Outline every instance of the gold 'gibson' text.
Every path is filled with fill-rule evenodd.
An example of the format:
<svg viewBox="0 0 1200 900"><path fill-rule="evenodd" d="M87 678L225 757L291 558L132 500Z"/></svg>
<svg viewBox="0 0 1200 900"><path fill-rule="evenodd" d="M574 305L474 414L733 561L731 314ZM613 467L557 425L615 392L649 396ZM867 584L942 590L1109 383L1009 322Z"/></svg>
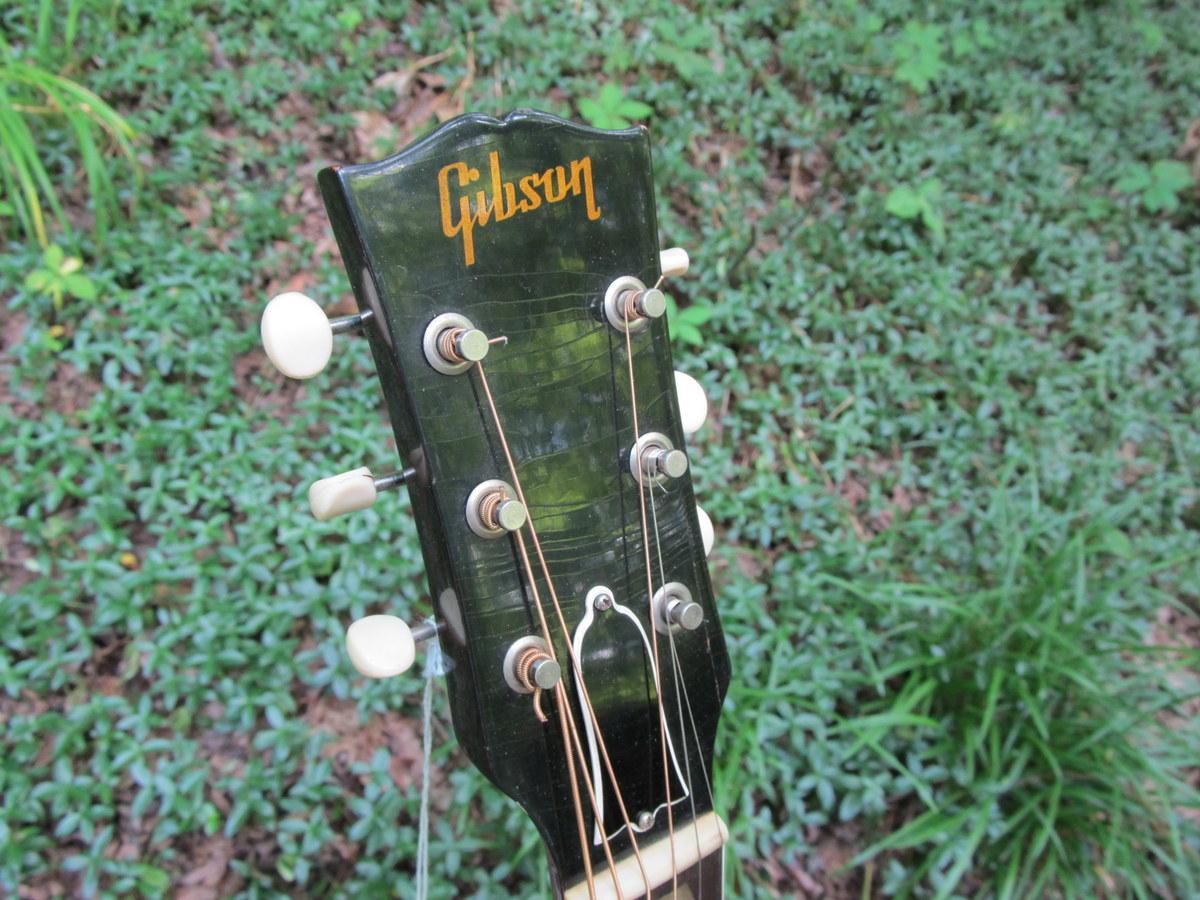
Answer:
<svg viewBox="0 0 1200 900"><path fill-rule="evenodd" d="M584 196L587 219L594 221L600 218L601 212L595 201L591 158L587 156L571 161L567 166L558 166L522 177L516 182L503 180L498 150L488 154L489 186L469 189L481 179L481 172L464 162L456 162L445 166L438 172L438 187L443 235L451 239L461 236L466 266L472 266L475 261L474 231L494 221L499 222L572 197Z"/></svg>

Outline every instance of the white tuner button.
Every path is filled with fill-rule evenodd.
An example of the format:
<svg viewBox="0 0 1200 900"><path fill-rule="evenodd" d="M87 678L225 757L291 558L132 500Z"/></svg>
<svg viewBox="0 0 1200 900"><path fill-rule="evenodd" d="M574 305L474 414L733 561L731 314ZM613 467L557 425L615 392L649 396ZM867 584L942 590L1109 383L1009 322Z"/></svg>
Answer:
<svg viewBox="0 0 1200 900"><path fill-rule="evenodd" d="M261 335L264 348L272 364L284 375L298 379L309 379L321 372L331 356L333 331L330 321L317 303L300 292L287 292L274 297L267 305L261 318Z"/></svg>
<svg viewBox="0 0 1200 900"><path fill-rule="evenodd" d="M699 523L703 546L706 557L710 554L715 542L715 532L713 524L708 514L697 504L696 510Z"/></svg>
<svg viewBox="0 0 1200 900"><path fill-rule="evenodd" d="M708 412L708 400L703 388L695 378L677 370L674 374L678 402L683 430L687 434L692 434L699 430L706 420Z"/></svg>
<svg viewBox="0 0 1200 900"><path fill-rule="evenodd" d="M660 269L663 277L673 277L683 275L688 271L690 260L687 251L679 247L674 247L660 252Z"/></svg>
<svg viewBox="0 0 1200 900"><path fill-rule="evenodd" d="M309 487L308 498L311 512L316 519L323 521L342 514L367 508L373 504L377 496L376 481L368 467L362 467L316 481Z"/></svg>
<svg viewBox="0 0 1200 900"><path fill-rule="evenodd" d="M361 675L371 678L383 678L396 676L408 670L415 659L415 639L408 625L398 617L387 615L370 615L354 622L347 630L346 639L347 652L354 667Z"/></svg>

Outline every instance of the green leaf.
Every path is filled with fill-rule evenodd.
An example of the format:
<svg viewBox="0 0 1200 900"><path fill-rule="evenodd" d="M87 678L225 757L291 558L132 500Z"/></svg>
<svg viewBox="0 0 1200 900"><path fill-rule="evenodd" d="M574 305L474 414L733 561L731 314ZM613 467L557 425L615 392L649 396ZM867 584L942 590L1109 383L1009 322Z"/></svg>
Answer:
<svg viewBox="0 0 1200 900"><path fill-rule="evenodd" d="M630 99L625 99L618 108L618 112L623 115L635 119L640 119L649 117L653 112L653 108L642 102Z"/></svg>
<svg viewBox="0 0 1200 900"><path fill-rule="evenodd" d="M1114 188L1123 193L1131 193L1143 191L1150 186L1153 180L1148 167L1139 163L1127 165L1124 173L1115 183Z"/></svg>
<svg viewBox="0 0 1200 900"><path fill-rule="evenodd" d="M53 279L53 274L45 269L35 269L26 276L24 284L27 288L37 291L45 291Z"/></svg>
<svg viewBox="0 0 1200 900"><path fill-rule="evenodd" d="M1165 37L1161 28L1156 24L1148 20L1142 20L1134 23L1133 28L1142 38L1143 44L1146 50L1151 53L1157 52L1165 43Z"/></svg>
<svg viewBox="0 0 1200 900"><path fill-rule="evenodd" d="M936 208L928 200L924 200L921 211L921 219L924 225L939 239L944 238L945 231L943 218Z"/></svg>
<svg viewBox="0 0 1200 900"><path fill-rule="evenodd" d="M1100 549L1114 556L1124 559L1130 559L1133 555L1133 545L1127 535L1119 529L1111 528L1104 531L1101 536L1099 542Z"/></svg>
<svg viewBox="0 0 1200 900"><path fill-rule="evenodd" d="M923 205L921 197L908 186L901 185L893 189L889 194L886 200L885 207L888 212L903 219L912 219L919 215Z"/></svg>
<svg viewBox="0 0 1200 900"><path fill-rule="evenodd" d="M899 64L892 75L895 79L911 87L918 92L923 92L945 71L946 65L941 57L942 49L941 42L943 30L940 26L908 22L892 49L892 56Z"/></svg>
<svg viewBox="0 0 1200 900"><path fill-rule="evenodd" d="M607 82L602 86L599 96L599 101L602 106L609 110L615 110L620 103L623 97L622 91L615 82Z"/></svg>
<svg viewBox="0 0 1200 900"><path fill-rule="evenodd" d="M674 336L685 343L701 347L704 343L703 336L699 329L687 322L680 321L676 323L673 329Z"/></svg>
<svg viewBox="0 0 1200 900"><path fill-rule="evenodd" d="M65 256L63 249L57 245L49 245L44 252L43 257L46 267L53 272L59 272L63 263Z"/></svg>
<svg viewBox="0 0 1200 900"><path fill-rule="evenodd" d="M161 893L167 890L171 882L171 877L170 873L162 869L146 864L135 864L134 871L139 881L152 893Z"/></svg>
<svg viewBox="0 0 1200 900"><path fill-rule="evenodd" d="M90 301L96 299L98 294L95 284L87 277L81 274L74 273L66 276L63 282L65 288L68 293L80 299Z"/></svg>
<svg viewBox="0 0 1200 900"><path fill-rule="evenodd" d="M599 124L599 120L606 118L606 112L597 101L590 98L582 98L578 104L579 112L582 117L595 127L605 127Z"/></svg>
<svg viewBox="0 0 1200 900"><path fill-rule="evenodd" d="M1193 182L1191 174L1187 166L1182 162L1175 160L1159 160L1152 164L1150 171L1153 181L1164 189L1173 192L1177 192L1191 186Z"/></svg>
<svg viewBox="0 0 1200 900"><path fill-rule="evenodd" d="M711 304L694 304L686 308L680 313L680 321L694 326L699 326L704 324L709 321L716 309Z"/></svg>

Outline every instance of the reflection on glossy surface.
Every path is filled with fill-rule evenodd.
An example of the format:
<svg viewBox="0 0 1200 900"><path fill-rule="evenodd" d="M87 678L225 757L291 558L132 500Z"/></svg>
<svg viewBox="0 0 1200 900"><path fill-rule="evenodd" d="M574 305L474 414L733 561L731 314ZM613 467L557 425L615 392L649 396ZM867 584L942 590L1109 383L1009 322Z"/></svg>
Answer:
<svg viewBox="0 0 1200 900"><path fill-rule="evenodd" d="M525 807L542 832L559 885L581 876L582 860L557 719L544 726L535 719L528 697L510 691L500 672L507 647L539 630L510 536L486 541L471 532L463 515L469 491L483 480L509 477L476 372L448 377L429 367L420 344L431 319L448 311L466 316L488 335L509 338L486 357L487 374L569 628L577 627L588 587L603 583L649 628L649 610L637 488L621 458L634 443L624 336L605 322L601 307L604 290L620 274L655 283L659 263L647 132L600 132L537 113L518 112L501 121L482 116L461 117L399 155L379 163L324 170L319 179L359 303L381 312L370 340L402 459L421 461L409 487L438 616L446 621L444 648L456 667L447 680L457 737L480 770ZM665 578L687 584L704 610L703 627L675 638L702 747L675 730L670 739L694 771L708 764L730 668L707 572L689 474L659 488L654 498ZM605 670L588 688L625 793L652 809L664 788L654 679L637 628L597 630L585 648L584 665ZM583 190L515 213L501 202L495 222L472 229L469 264L461 231L445 235L438 176L451 163L480 171L481 201L497 193L488 173L489 153L503 159L500 194L526 176L589 159L593 208ZM633 337L640 423L685 448L664 319ZM665 671L662 688L672 724L678 698ZM700 790L692 796L699 814L712 806ZM557 653L566 659L565 637L553 629ZM453 183L452 203L470 198ZM612 846L615 854L629 847L624 835ZM661 815L651 834L666 829Z"/></svg>

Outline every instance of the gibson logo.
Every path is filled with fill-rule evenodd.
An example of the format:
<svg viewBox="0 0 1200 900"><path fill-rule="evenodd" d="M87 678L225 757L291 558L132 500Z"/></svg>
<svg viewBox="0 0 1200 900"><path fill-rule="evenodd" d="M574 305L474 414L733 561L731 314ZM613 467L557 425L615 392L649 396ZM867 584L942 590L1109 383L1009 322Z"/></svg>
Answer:
<svg viewBox="0 0 1200 900"><path fill-rule="evenodd" d="M559 203L569 197L584 195L587 218L594 221L600 218L601 212L595 203L591 159L587 156L571 161L568 166L559 166L522 177L517 183L502 180L498 150L489 152L490 192L482 189L463 192L452 199L451 175L455 176L456 189L467 188L481 178L480 171L460 161L445 166L438 172L438 186L443 234L449 238L462 237L466 266L474 265L474 229L485 227L492 221L500 222L519 214L534 211L543 204Z"/></svg>

